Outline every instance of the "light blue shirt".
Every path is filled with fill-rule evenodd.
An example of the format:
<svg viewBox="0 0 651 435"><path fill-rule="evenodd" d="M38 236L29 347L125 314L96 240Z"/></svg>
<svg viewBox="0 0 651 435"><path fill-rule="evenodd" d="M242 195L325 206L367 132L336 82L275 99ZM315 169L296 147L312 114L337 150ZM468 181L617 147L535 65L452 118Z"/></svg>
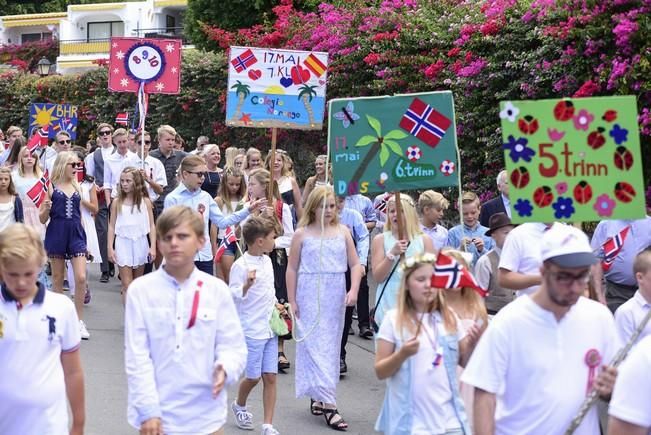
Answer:
<svg viewBox="0 0 651 435"><path fill-rule="evenodd" d="M199 188L194 191L188 190L184 183L180 183L175 189L166 196L164 203L164 210L175 205L184 205L199 213L202 217L204 222L204 233L205 241L204 245L195 257L195 261L208 261L213 259L209 233L209 222L216 225L220 228L225 228L239 223L249 215L249 211L246 207L228 216L224 216L214 199L206 192Z"/></svg>
<svg viewBox="0 0 651 435"><path fill-rule="evenodd" d="M340 213L339 216L340 223L348 227L352 234L353 239L355 242L356 248L359 258L361 264L366 267L369 249L369 233L361 215L358 211L344 207Z"/></svg>
<svg viewBox="0 0 651 435"><path fill-rule="evenodd" d="M420 227L423 233L428 236L432 240L434 248L437 250L439 250L445 246L446 246L448 238L448 230L441 225L437 224L431 228L427 227L420 222Z"/></svg>
<svg viewBox="0 0 651 435"><path fill-rule="evenodd" d="M487 228L478 223L475 228L471 228L465 225L458 225L449 230L448 234L447 245L455 249L460 249L463 237L472 239L481 237L484 242L484 249L479 253L474 243L468 243L464 250L473 254L472 266L476 263L480 256L482 256L494 247L494 243L493 239L485 235Z"/></svg>
<svg viewBox="0 0 651 435"><path fill-rule="evenodd" d="M371 222L375 222L377 218L375 209L372 201L368 198L360 194L354 194L356 195L347 196L345 199L345 208L353 209L359 212L362 216L365 223Z"/></svg>
<svg viewBox="0 0 651 435"><path fill-rule="evenodd" d="M506 211L507 216L510 218L512 217L511 212L510 203L510 199L502 194L501 193L501 198Z"/></svg>

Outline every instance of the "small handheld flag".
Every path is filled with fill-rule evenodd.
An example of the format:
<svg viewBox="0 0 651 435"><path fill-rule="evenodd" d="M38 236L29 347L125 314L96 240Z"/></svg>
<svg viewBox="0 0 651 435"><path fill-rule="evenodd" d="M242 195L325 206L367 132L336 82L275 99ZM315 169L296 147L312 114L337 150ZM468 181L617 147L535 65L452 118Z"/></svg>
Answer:
<svg viewBox="0 0 651 435"><path fill-rule="evenodd" d="M603 255L603 259L601 264L602 268L605 272L609 270L623 247L625 241L631 226L627 226L624 228L614 236L610 238L602 245Z"/></svg>
<svg viewBox="0 0 651 435"><path fill-rule="evenodd" d="M234 226L229 226L226 230L225 235L223 239L219 245L217 250L215 254L214 261L215 263L219 262L219 261L226 250L227 246L232 243L238 240L235 234Z"/></svg>
<svg viewBox="0 0 651 435"><path fill-rule="evenodd" d="M121 113L117 113L115 121L116 124L118 124L126 126L128 125L129 116L128 112L119 112Z"/></svg>
<svg viewBox="0 0 651 435"><path fill-rule="evenodd" d="M472 274L460 263L454 258L439 252L434 267L434 274L432 275L431 282L432 287L446 289L468 287L472 288L476 291L483 297L487 296L488 292L479 285Z"/></svg>
<svg viewBox="0 0 651 435"><path fill-rule="evenodd" d="M41 205L44 200L46 199L48 190L49 177L47 169L43 175L29 191L25 194L33 201L37 208Z"/></svg>
<svg viewBox="0 0 651 435"><path fill-rule="evenodd" d="M30 153L32 153L39 147L43 147L47 146L48 142L48 130L49 126L47 125L36 130L36 131L30 138L26 145Z"/></svg>

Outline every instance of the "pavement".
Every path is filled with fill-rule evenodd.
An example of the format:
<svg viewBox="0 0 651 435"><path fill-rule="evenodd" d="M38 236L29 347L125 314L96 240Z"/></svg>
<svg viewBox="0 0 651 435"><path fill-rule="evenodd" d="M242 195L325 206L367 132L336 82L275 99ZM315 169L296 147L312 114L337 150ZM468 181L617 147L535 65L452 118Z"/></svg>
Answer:
<svg viewBox="0 0 651 435"><path fill-rule="evenodd" d="M97 265L90 265L88 276L93 300L85 307L84 317L91 335L90 340L82 342L81 353L85 374L86 396L86 435L129 435L138 433L126 422L127 394L126 376L124 371L123 312L119 291L120 285L116 276L106 284L99 283L99 269ZM374 353L374 342L356 336L349 336L347 348L348 373L341 380L337 388L338 408L350 426L347 433L365 435L374 433L373 427L381 406L384 394L384 383L376 379L373 368ZM309 413L309 399L295 399L294 392L294 372L292 367L284 374L278 374L278 395L273 426L282 434L326 434L333 435L334 431L326 426L324 418L313 416ZM244 431L237 428L231 411L225 429L226 434L236 434L259 433L262 422L262 383L250 395L248 406L253 418L256 429L252 431ZM290 361L294 362L294 342L286 343L286 354ZM235 396L236 389L236 385L228 391L229 404ZM357 323L352 321L356 331Z"/></svg>

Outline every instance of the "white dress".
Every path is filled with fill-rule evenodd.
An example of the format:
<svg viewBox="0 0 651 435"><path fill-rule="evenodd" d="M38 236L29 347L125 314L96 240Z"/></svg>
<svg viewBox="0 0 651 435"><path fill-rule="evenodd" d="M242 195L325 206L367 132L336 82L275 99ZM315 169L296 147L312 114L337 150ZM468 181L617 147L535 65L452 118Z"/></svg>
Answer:
<svg viewBox="0 0 651 435"><path fill-rule="evenodd" d="M123 204L116 218L115 229L115 253L118 266L135 268L146 264L148 259L149 247L147 234L150 230L149 216L146 204L143 200L140 205L140 210L137 206L127 205Z"/></svg>
<svg viewBox="0 0 651 435"><path fill-rule="evenodd" d="M4 230L10 225L16 222L14 214L14 202L13 197L10 202L4 203L0 203L0 231Z"/></svg>
<svg viewBox="0 0 651 435"><path fill-rule="evenodd" d="M94 219L89 210L81 204L81 222L86 234L87 249L93 257L93 263L101 263L102 261ZM90 201L90 191L94 183L92 183L85 181L81 185L81 196L83 201Z"/></svg>

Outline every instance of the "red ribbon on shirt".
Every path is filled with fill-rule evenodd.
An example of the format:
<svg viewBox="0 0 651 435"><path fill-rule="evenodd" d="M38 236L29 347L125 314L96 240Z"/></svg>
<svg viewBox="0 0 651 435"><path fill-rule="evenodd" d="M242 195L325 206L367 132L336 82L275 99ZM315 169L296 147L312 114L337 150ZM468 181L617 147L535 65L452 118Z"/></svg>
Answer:
<svg viewBox="0 0 651 435"><path fill-rule="evenodd" d="M203 284L202 280L197 282L197 287L195 291L193 300L192 309L187 329L189 329L193 327L196 321L198 309L200 298L200 290Z"/></svg>

